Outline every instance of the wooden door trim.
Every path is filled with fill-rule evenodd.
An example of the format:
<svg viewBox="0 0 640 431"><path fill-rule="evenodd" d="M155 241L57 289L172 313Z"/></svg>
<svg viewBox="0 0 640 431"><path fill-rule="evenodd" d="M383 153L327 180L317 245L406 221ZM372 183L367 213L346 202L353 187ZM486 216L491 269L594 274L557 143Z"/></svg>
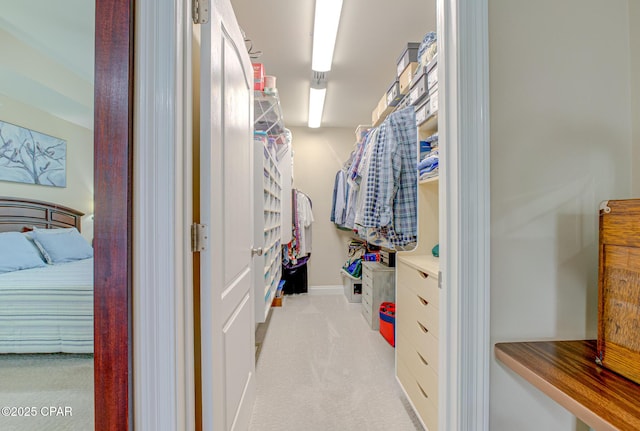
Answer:
<svg viewBox="0 0 640 431"><path fill-rule="evenodd" d="M134 0L96 0L95 13L95 79L94 122L94 185L95 207L94 244L95 248L94 287L94 363L95 429L125 431L131 428L132 375L131 370L132 345L131 304L132 276L132 203L133 181L132 172L133 150L133 20Z"/></svg>

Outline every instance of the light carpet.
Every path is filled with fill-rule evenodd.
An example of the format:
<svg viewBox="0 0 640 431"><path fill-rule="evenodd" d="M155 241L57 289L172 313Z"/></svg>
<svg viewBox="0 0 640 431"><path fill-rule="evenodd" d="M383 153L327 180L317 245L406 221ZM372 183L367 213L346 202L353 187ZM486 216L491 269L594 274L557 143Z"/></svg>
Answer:
<svg viewBox="0 0 640 431"><path fill-rule="evenodd" d="M27 355L0 355L0 431L88 431L94 429L93 355L57 354Z"/></svg>
<svg viewBox="0 0 640 431"><path fill-rule="evenodd" d="M360 313L361 305L348 303L342 295L317 296L303 295L285 296L283 307L274 308L257 365L257 395L250 427L250 431L351 431L411 431L422 430L395 378L394 363L394 350L377 331L371 330Z"/></svg>

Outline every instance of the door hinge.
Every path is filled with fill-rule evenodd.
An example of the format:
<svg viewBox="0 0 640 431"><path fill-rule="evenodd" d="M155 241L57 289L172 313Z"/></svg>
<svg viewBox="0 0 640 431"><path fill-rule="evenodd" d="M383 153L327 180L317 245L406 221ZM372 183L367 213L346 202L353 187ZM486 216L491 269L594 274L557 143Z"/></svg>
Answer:
<svg viewBox="0 0 640 431"><path fill-rule="evenodd" d="M438 288L441 289L442 289L442 273L440 270L438 273Z"/></svg>
<svg viewBox="0 0 640 431"><path fill-rule="evenodd" d="M191 227L191 244L192 252L200 252L206 249L208 245L208 234L206 225L194 223Z"/></svg>
<svg viewBox="0 0 640 431"><path fill-rule="evenodd" d="M210 0L193 0L192 9L192 15L194 24L205 24L209 22L210 15Z"/></svg>

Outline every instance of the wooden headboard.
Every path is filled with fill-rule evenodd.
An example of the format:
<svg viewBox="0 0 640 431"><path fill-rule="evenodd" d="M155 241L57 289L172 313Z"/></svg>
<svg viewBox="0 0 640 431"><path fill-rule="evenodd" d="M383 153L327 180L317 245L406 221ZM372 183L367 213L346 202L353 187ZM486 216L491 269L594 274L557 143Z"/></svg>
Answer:
<svg viewBox="0 0 640 431"><path fill-rule="evenodd" d="M45 202L12 197L0 197L0 232L16 231L20 232L31 226L48 229L53 228L64 228L75 227L81 232L81 218L85 213L56 204Z"/></svg>

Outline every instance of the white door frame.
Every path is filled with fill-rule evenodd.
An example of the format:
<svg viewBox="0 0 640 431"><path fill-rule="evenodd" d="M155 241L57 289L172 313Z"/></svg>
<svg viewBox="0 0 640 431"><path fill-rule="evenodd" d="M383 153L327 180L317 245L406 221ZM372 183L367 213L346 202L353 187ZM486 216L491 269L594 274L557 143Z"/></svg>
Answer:
<svg viewBox="0 0 640 431"><path fill-rule="evenodd" d="M138 431L195 431L195 400L193 310L193 263L190 241L190 226L192 219L192 95L191 54L192 30L190 1L170 0L136 0L135 13L134 188L134 244L133 317L134 423L132 428Z"/></svg>
<svg viewBox="0 0 640 431"><path fill-rule="evenodd" d="M192 311L192 271L188 224L191 219L191 38L190 3L178 0L136 0L135 122L134 249L134 402L135 430L193 430L194 395ZM446 200L440 207L441 237L444 245L441 259L443 290L442 323L445 346L441 350L443 369L441 376L440 431L489 431L489 365L491 355L489 325L489 255L490 197L489 166L488 0L437 0L440 61L440 125L443 172L440 183Z"/></svg>
<svg viewBox="0 0 640 431"><path fill-rule="evenodd" d="M439 363L444 365L439 377L440 396L439 417L439 431L489 431L490 330L490 167L488 33L488 0L437 0L437 7L439 66L439 76L442 81L439 87L439 131L442 143L440 150L442 167L440 185L444 200L440 206L440 229L441 241L445 246L441 254L442 290L440 320L443 328Z"/></svg>

